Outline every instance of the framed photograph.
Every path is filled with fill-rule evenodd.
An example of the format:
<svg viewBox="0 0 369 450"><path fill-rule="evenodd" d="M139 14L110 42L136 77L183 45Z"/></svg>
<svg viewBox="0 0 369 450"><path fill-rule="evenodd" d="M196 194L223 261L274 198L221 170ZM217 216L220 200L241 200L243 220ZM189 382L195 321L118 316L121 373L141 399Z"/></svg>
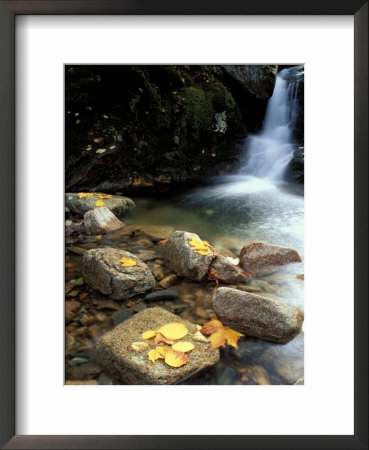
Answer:
<svg viewBox="0 0 369 450"><path fill-rule="evenodd" d="M5 201L1 238L1 374L0 443L5 448L367 448L367 415L368 127L368 4L364 1L320 2L314 5L304 1L176 2L158 1L154 3L117 1L0 1L1 162L1 183Z"/></svg>

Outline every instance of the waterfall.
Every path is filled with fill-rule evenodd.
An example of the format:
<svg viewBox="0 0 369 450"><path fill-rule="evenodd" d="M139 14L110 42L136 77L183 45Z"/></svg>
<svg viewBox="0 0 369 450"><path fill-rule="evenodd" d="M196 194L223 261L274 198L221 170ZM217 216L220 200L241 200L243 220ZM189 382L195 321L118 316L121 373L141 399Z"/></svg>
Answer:
<svg viewBox="0 0 369 450"><path fill-rule="evenodd" d="M246 143L246 158L245 165L240 169L240 174L245 175L252 175L261 178L267 178L274 181L278 181L282 179L288 164L292 158L296 145L292 133L298 114L298 104L297 97L299 84L303 77L302 66L293 66L295 67L285 69L278 73L272 97L268 101L265 118L262 130L258 133L247 138Z"/></svg>

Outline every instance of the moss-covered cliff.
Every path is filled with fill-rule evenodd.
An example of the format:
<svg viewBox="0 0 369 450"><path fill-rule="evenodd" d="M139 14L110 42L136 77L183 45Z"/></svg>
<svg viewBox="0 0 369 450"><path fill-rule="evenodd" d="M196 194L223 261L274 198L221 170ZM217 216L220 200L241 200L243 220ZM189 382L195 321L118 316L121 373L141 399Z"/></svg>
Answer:
<svg viewBox="0 0 369 450"><path fill-rule="evenodd" d="M260 127L264 113L268 94L264 74L260 82L263 98L257 97L257 75L252 81L253 91L220 66L134 66L122 65L118 66L67 66L65 76L66 107L65 114L66 189L71 190L94 188L110 191L124 190L128 187L172 183L178 181L199 181L208 176L230 171L236 167L244 139L248 133ZM272 69L268 72L272 80L275 74ZM273 83L269 81L270 87L269 97L272 92Z"/></svg>

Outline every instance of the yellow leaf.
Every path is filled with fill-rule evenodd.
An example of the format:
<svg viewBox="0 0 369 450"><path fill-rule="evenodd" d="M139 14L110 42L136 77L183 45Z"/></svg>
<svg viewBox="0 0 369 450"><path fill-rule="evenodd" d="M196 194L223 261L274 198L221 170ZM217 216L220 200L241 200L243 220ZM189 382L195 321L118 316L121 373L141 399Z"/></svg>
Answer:
<svg viewBox="0 0 369 450"><path fill-rule="evenodd" d="M105 206L105 203L100 199L98 199L95 204L96 207L100 207Z"/></svg>
<svg viewBox="0 0 369 450"><path fill-rule="evenodd" d="M227 327L225 327L225 334L227 342L227 344L234 347L234 348L238 348L238 340L244 335Z"/></svg>
<svg viewBox="0 0 369 450"><path fill-rule="evenodd" d="M96 196L101 199L108 199L112 198L112 195L106 194L97 193Z"/></svg>
<svg viewBox="0 0 369 450"><path fill-rule="evenodd" d="M209 342L211 342L212 348L215 349L221 347L225 347L226 343L226 335L224 327L223 327L219 329L219 330L212 334L210 336L208 339Z"/></svg>
<svg viewBox="0 0 369 450"><path fill-rule="evenodd" d="M80 193L78 194L79 198L89 197L90 196L94 196L94 194L92 193Z"/></svg>
<svg viewBox="0 0 369 450"><path fill-rule="evenodd" d="M160 333L166 337L167 338L173 340L177 340L183 338L188 332L188 330L186 326L181 323L170 323L161 327L158 331Z"/></svg>
<svg viewBox="0 0 369 450"><path fill-rule="evenodd" d="M185 353L173 350L169 350L165 356L165 363L170 366L175 368L180 367L187 363L188 357L189 356Z"/></svg>
<svg viewBox="0 0 369 450"><path fill-rule="evenodd" d="M166 111L165 108L163 108L160 110L164 113Z"/></svg>
<svg viewBox="0 0 369 450"><path fill-rule="evenodd" d="M154 337L155 337L156 334L155 331L150 330L148 331L147 331L142 334L142 338L145 339L150 339Z"/></svg>
<svg viewBox="0 0 369 450"><path fill-rule="evenodd" d="M154 339L155 344L159 344L160 342L164 342L170 345L174 343L175 341L167 338L162 334L159 331L156 335L155 340Z"/></svg>
<svg viewBox="0 0 369 450"><path fill-rule="evenodd" d="M197 253L203 255L213 254L213 249L211 245L206 241L201 241L194 236L192 234L191 237L188 243L192 248L194 248Z"/></svg>
<svg viewBox="0 0 369 450"><path fill-rule="evenodd" d="M211 342L213 348L224 347L226 343L231 346L238 348L238 340L244 335L227 327L225 327L219 320L213 319L206 323L205 323L200 332L206 335L210 335L207 341Z"/></svg>
<svg viewBox="0 0 369 450"><path fill-rule="evenodd" d="M98 143L100 139L98 138L94 138L93 142L94 141L96 143Z"/></svg>
<svg viewBox="0 0 369 450"><path fill-rule="evenodd" d="M135 260L125 257L124 257L120 259L120 263L121 263L123 267L129 267L136 266L137 264Z"/></svg>
<svg viewBox="0 0 369 450"><path fill-rule="evenodd" d="M167 353L172 350L171 347L165 346L160 346L153 349L148 352L148 356L151 362L155 363L157 359L163 359L165 358Z"/></svg>
<svg viewBox="0 0 369 450"><path fill-rule="evenodd" d="M164 359L166 355L171 349L171 347L167 346L159 346L155 348L155 349L160 356L160 358Z"/></svg>
<svg viewBox="0 0 369 450"><path fill-rule="evenodd" d="M172 349L176 351L182 352L184 353L189 352L195 348L195 346L190 342L177 342L176 344L172 345Z"/></svg>
<svg viewBox="0 0 369 450"><path fill-rule="evenodd" d="M158 353L156 349L153 349L148 352L148 354L149 360L153 362L154 365L156 361L156 360L162 358L159 353Z"/></svg>
<svg viewBox="0 0 369 450"><path fill-rule="evenodd" d="M80 119L78 119L74 122L77 124L81 123L80 122Z"/></svg>

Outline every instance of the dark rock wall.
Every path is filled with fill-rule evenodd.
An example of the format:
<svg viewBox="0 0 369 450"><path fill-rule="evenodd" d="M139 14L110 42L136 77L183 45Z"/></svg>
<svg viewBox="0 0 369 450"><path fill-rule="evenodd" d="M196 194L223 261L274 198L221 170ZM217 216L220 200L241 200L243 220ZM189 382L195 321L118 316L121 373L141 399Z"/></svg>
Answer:
<svg viewBox="0 0 369 450"><path fill-rule="evenodd" d="M66 66L65 81L65 158L67 190L98 189L106 191L125 191L133 186L162 185L177 182L198 182L209 176L234 170L238 165L243 142L248 133L260 129L265 112L266 103L273 90L276 71L276 66L237 66L234 72L227 66L113 66Z"/></svg>

